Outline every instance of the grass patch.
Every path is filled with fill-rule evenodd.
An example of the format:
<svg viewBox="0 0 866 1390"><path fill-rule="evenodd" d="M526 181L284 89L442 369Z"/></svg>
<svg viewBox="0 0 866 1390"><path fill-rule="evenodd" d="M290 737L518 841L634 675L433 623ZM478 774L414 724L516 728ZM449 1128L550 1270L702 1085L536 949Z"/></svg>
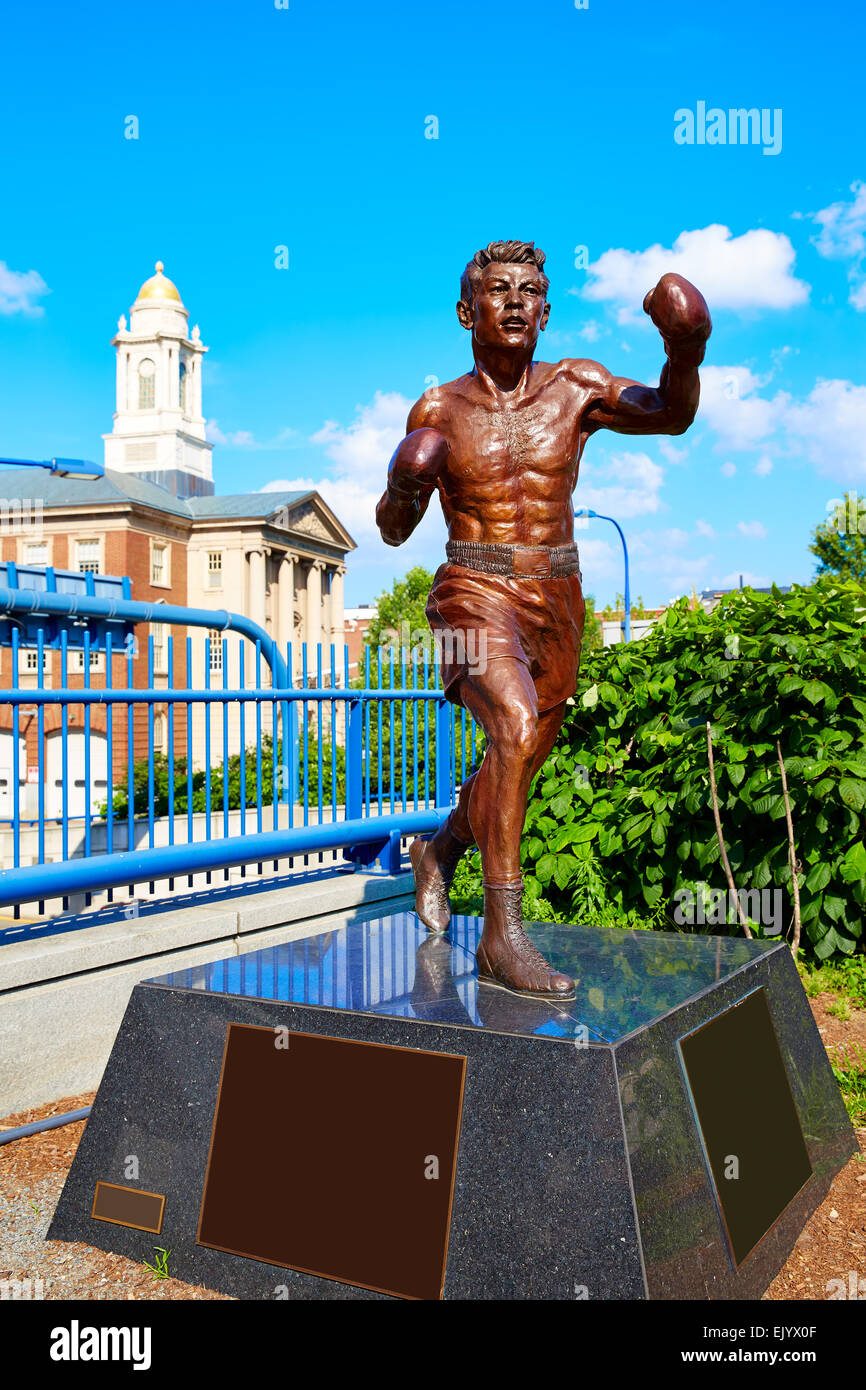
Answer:
<svg viewBox="0 0 866 1390"><path fill-rule="evenodd" d="M142 1262L145 1269L150 1271L154 1279L164 1279L169 1277L168 1265L168 1261L171 1251L160 1247L153 1247L157 1252L157 1260L155 1266L145 1261Z"/></svg>
<svg viewBox="0 0 866 1390"><path fill-rule="evenodd" d="M858 954L838 963L819 965L802 961L797 964L807 997L813 998L824 992L831 992L843 997L851 1009L866 1009L866 955ZM850 1013L836 1015L846 1021L850 1018ZM830 1012L835 1011L831 1005Z"/></svg>
<svg viewBox="0 0 866 1390"><path fill-rule="evenodd" d="M841 1089L846 1108L853 1125L857 1127L866 1126L866 1051L858 1047L853 1061L850 1052L844 1066L833 1065L833 1071Z"/></svg>

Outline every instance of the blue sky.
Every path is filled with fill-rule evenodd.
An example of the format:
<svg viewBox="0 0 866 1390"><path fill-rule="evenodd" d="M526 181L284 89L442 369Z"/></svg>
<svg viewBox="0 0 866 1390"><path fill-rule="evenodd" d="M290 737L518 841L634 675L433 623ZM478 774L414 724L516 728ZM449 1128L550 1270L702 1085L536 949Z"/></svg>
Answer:
<svg viewBox="0 0 866 1390"><path fill-rule="evenodd" d="M866 493L866 165L862 95L863 12L850 4L731 0L723 5L557 0L489 6L312 0L167 5L158 0L145 9L112 4L19 6L4 15L4 80L0 94L0 452L14 457L101 456L113 409L115 325L160 257L209 347L203 383L219 493L306 482L318 486L359 542L347 575L347 602L367 602L414 562L436 567L445 537L432 512L406 547L391 551L378 540L371 515L409 406L433 379L449 380L470 366L469 340L454 316L460 271L476 248L499 236L533 239L547 251L552 311L540 358L595 357L618 374L656 383L664 355L640 299L665 269L676 268L700 285L714 314L701 413L688 435L669 441L599 434L589 444L574 502L613 512L626 528L633 560L632 590L650 604L717 583L806 581L813 572L809 532L846 485ZM758 144L678 144L676 112L752 108L773 113L775 154ZM596 521L579 533L586 589L604 603L623 587L615 532ZM139 139L123 138L127 116L138 116ZM276 247L289 247L289 269L275 268ZM575 247L587 247L588 269L575 266Z"/></svg>

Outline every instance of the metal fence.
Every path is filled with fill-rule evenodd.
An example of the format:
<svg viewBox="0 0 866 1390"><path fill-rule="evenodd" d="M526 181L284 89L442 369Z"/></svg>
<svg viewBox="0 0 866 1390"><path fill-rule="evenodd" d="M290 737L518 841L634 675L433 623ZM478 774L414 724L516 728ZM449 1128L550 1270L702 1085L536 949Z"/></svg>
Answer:
<svg viewBox="0 0 866 1390"><path fill-rule="evenodd" d="M8 752L11 814L0 816L0 907L32 905L42 914L48 901L67 907L71 896L126 893L136 884L165 882L171 892L180 876L192 887L197 875L224 875L241 865L283 872L339 862L398 870L403 837L435 830L476 759L479 735L473 721L444 698L435 650L366 650L362 674L350 682L347 649L328 650L286 647L284 668L271 649L262 673L263 642L245 637L188 637L176 653L172 636L157 651L152 634L146 641L146 685L134 687L135 664L144 654L128 642L113 652L110 630L104 642L104 679L92 671L90 642L85 634L80 662L81 687L70 688L67 633L59 635L59 684L46 684L42 633L36 635L34 680L24 688L18 673L22 647L12 631L12 688L0 690ZM119 657L126 684L112 679Z"/></svg>

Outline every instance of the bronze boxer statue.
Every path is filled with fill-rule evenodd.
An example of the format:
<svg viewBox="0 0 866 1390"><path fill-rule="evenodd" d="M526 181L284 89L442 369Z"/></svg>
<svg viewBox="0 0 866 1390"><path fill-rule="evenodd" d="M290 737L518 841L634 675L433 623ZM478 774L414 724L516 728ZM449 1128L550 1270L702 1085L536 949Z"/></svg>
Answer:
<svg viewBox="0 0 866 1390"><path fill-rule="evenodd" d="M410 846L416 884L416 911L431 932L444 932L450 923L449 891L460 856L474 843L480 848L484 886L484 926L477 952L479 981L525 995L568 999L576 992L573 980L553 969L522 929L520 843L530 783L551 750L576 683L585 614L571 500L586 439L602 427L626 434L683 434L695 417L699 399L698 370L712 326L707 305L695 287L677 274L665 274L643 303L663 337L667 359L657 388L614 376L594 360L569 359L553 364L532 361L537 341L549 318L544 253L530 242L493 242L473 256L462 277L457 317L471 335L475 369L455 381L427 391L410 411L406 435L390 461L387 488L377 507L377 524L386 543L399 546L412 534L437 489L448 528L447 562L436 573L426 611L432 629L447 638L441 668L447 697L473 714L487 737L482 765L463 783L456 807L435 835ZM466 660L469 649L483 659Z"/></svg>

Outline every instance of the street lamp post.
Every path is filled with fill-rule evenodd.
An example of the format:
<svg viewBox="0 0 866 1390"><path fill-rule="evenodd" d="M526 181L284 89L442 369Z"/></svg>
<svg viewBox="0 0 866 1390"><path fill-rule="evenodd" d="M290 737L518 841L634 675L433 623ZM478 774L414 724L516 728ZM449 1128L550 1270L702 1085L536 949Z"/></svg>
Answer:
<svg viewBox="0 0 866 1390"><path fill-rule="evenodd" d="M0 464L17 468L30 467L43 468L62 477L72 476L85 480L95 480L104 477L104 465L93 461L78 459L57 458L40 461L36 460L0 458Z"/></svg>
<svg viewBox="0 0 866 1390"><path fill-rule="evenodd" d="M631 639L631 630L629 560L625 536L619 524L614 518L600 514L589 508L580 508L575 511L576 517L584 516L608 521L615 526L619 534L623 546L625 575L624 586L624 620L621 626L624 634L624 641L628 643Z"/></svg>

